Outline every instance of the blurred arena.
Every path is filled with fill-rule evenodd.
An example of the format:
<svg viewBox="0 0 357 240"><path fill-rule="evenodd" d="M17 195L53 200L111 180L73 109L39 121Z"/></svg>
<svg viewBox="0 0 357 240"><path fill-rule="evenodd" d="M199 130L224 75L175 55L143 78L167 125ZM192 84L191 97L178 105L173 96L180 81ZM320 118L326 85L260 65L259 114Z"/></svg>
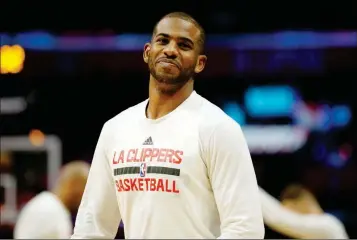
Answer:
<svg viewBox="0 0 357 240"><path fill-rule="evenodd" d="M36 7L24 5L22 15L26 21L23 26L0 27L1 97L1 188L0 198L1 214L1 239L14 238L13 231L19 212L26 203L40 192L53 188L64 164L78 159L90 162L103 123L125 109L147 98L148 70L142 59L143 46L151 37L152 26L164 14L173 10L185 11L197 18L206 30L208 65L195 83L196 91L221 108L241 125L251 152L259 185L278 200L282 190L291 183L298 181L312 191L324 210L342 221L350 238L357 238L357 102L355 82L357 78L357 27L352 24L357 18L356 13L347 6L319 12L314 8L307 9L302 6L294 6L299 13L292 13L292 6L279 6L264 4L258 9L247 1L225 4L184 1L180 4L191 6L173 8L157 6L145 13L133 13L137 6L130 2L127 8L133 10L117 12L99 7L96 13L89 11L80 16L70 12L65 20L63 15L55 13L53 9L44 14L39 10L25 11ZM265 239L289 238L267 227ZM72 21L72 23L50 28L45 23ZM117 238L124 238L123 228L119 225ZM77 212L72 212L74 221ZM97 15L106 14L101 19Z"/></svg>

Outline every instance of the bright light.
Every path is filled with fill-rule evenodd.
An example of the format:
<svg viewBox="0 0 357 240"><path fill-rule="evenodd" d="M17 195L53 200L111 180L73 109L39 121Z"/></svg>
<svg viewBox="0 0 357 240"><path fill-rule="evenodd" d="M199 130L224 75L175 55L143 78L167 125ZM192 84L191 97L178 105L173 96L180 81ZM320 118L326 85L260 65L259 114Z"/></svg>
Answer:
<svg viewBox="0 0 357 240"><path fill-rule="evenodd" d="M19 45L15 45L11 46L7 45L5 45L0 48L0 73L5 74L11 73L14 74L19 73L23 68L23 66L25 58L25 52L23 48Z"/></svg>
<svg viewBox="0 0 357 240"><path fill-rule="evenodd" d="M42 146L44 144L45 136L43 132L39 130L35 129L34 129L30 131L29 135L29 139L32 145L37 146Z"/></svg>

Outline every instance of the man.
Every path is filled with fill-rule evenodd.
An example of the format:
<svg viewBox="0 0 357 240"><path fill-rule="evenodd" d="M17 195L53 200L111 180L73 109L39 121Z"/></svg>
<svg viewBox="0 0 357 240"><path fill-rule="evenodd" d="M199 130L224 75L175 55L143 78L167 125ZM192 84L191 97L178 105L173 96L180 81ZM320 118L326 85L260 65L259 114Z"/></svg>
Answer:
<svg viewBox="0 0 357 240"><path fill-rule="evenodd" d="M263 215L265 223L274 230L292 238L307 239L347 239L348 236L344 227L340 220L330 214L324 213L316 199L310 191L300 185L292 184L283 191L281 196L282 204L263 190L260 188Z"/></svg>
<svg viewBox="0 0 357 240"><path fill-rule="evenodd" d="M78 209L87 179L89 171L89 164L81 161L76 161L69 163L63 167L55 188L51 192L47 191L40 193L29 201L23 208L16 223L14 231L14 239L67 239L71 237L73 226L71 216L71 212L75 212Z"/></svg>
<svg viewBox="0 0 357 240"><path fill-rule="evenodd" d="M163 17L155 27L151 41L144 46L143 57L150 69L149 99L124 111L104 124L96 148L87 184L79 210L72 238L114 238L121 218L123 220L126 238L210 238L233 239L264 238L264 229L259 192L250 154L240 126L217 107L193 91L194 76L204 69L207 58L203 53L205 37L204 30L193 18L184 13L172 13Z"/></svg>

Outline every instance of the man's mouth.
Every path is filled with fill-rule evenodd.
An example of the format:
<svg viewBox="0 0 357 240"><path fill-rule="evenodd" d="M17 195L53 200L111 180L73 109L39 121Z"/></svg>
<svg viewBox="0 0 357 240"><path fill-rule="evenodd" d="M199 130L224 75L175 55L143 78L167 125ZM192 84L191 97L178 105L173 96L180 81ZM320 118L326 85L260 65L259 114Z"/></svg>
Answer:
<svg viewBox="0 0 357 240"><path fill-rule="evenodd" d="M179 65L174 61L167 59L159 59L158 62L160 64L167 67L175 67L179 69L180 69Z"/></svg>

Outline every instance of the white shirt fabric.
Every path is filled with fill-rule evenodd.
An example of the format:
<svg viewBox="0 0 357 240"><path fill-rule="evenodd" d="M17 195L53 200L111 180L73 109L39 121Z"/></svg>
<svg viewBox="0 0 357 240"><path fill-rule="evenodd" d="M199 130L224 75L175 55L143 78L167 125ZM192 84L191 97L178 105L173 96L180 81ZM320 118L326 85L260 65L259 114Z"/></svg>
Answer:
<svg viewBox="0 0 357 240"><path fill-rule="evenodd" d="M89 176L77 217L72 238L114 239L120 220L123 220L126 238L211 238L264 239L264 228L258 187L250 154L240 126L217 107L199 95L194 91L181 105L165 116L156 120L146 119L145 112L148 100L126 110L105 123L97 144Z"/></svg>
<svg viewBox="0 0 357 240"><path fill-rule="evenodd" d="M22 209L15 225L14 234L14 239L69 239L73 230L73 226L70 213L56 196L50 192L42 192L30 200Z"/></svg>
<svg viewBox="0 0 357 240"><path fill-rule="evenodd" d="M297 213L286 208L277 200L262 189L260 189L262 208L264 220L265 224L274 230L283 234L289 237L303 239L348 239L348 235L342 222L331 214L303 214Z"/></svg>

